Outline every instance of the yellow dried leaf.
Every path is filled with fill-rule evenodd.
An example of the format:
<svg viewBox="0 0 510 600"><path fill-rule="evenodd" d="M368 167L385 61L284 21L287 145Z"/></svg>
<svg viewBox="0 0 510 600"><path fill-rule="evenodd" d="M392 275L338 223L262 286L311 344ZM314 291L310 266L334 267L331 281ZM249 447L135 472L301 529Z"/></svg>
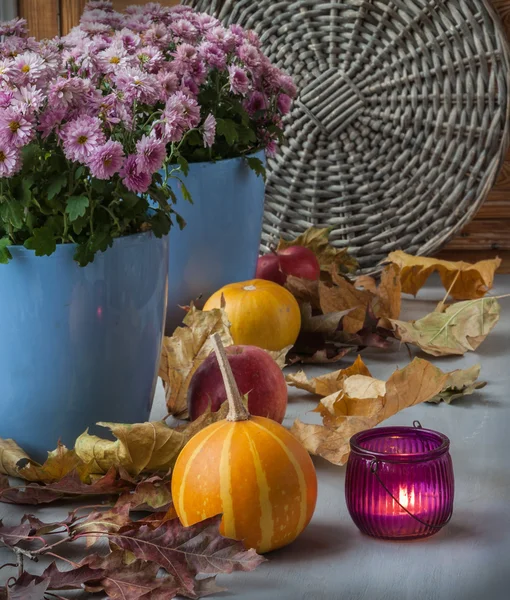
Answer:
<svg viewBox="0 0 510 600"><path fill-rule="evenodd" d="M321 400L316 410L322 416L324 425L309 425L296 420L293 426L292 431L311 453L319 455L336 464L344 464L347 459L349 450L348 444L351 436L361 430L373 427L403 409L433 399L448 389L452 381L459 383L459 376L456 372L445 373L426 360L415 358L408 366L394 372L386 382L361 374L352 375L338 380L338 390ZM469 373L469 383L473 385L472 377L475 373Z"/></svg>
<svg viewBox="0 0 510 600"><path fill-rule="evenodd" d="M401 272L402 292L416 295L431 274L436 271L438 272L444 287L454 299L461 300L481 298L492 288L494 275L501 263L500 258L485 260L472 264L461 261L455 262L440 260L436 258L413 256L399 250L392 252L388 255L387 261L399 265Z"/></svg>
<svg viewBox="0 0 510 600"><path fill-rule="evenodd" d="M353 375L364 375L371 376L370 372L359 355L352 365L348 367L310 379L309 380L303 370L293 374L287 374L286 379L287 383L292 386L301 389L323 396L327 396L342 389L344 379Z"/></svg>
<svg viewBox="0 0 510 600"><path fill-rule="evenodd" d="M26 460L30 461L30 459L26 453L18 446L14 440L10 439L4 439L0 438L0 473L15 477L19 477L19 471L17 464L22 460Z"/></svg>
<svg viewBox="0 0 510 600"><path fill-rule="evenodd" d="M356 271L358 267L358 263L353 257L349 255L346 249L338 249L331 245L329 241L329 236L330 230L326 228L321 229L312 227L292 241L280 240L277 251L296 245L307 247L314 252L320 264L321 270L329 272L333 266L337 272L352 273Z"/></svg>
<svg viewBox="0 0 510 600"><path fill-rule="evenodd" d="M98 425L108 428L117 439L113 441L89 434L87 430L76 440L75 449L78 456L86 463L91 465L91 470L96 473L106 473L112 466L124 468L128 473L135 476L144 471L153 472L168 471L173 465L186 440L184 432L169 427L162 421L135 424L98 423Z"/></svg>
<svg viewBox="0 0 510 600"><path fill-rule="evenodd" d="M78 456L74 450L69 450L63 444L59 443L56 449L48 453L48 457L42 466L31 462L19 470L19 476L28 481L46 483L56 482L60 480L73 470L77 469L80 475L81 480L86 481L90 472L88 468Z"/></svg>
<svg viewBox="0 0 510 600"><path fill-rule="evenodd" d="M427 353L435 356L462 355L468 351L474 351L484 340L499 320L500 308L498 300L492 297L480 298L482 299L459 302L449 306L444 312L434 312L414 322L406 322L398 320L389 320L395 331L396 337L403 342L414 344Z"/></svg>
<svg viewBox="0 0 510 600"><path fill-rule="evenodd" d="M334 286L329 286L322 282L319 283L319 289L321 310L325 314L349 310L350 312L343 317L343 330L347 333L356 333L362 329L364 324L368 305L371 303L373 296L370 292L356 289L350 282L341 277L337 277Z"/></svg>
<svg viewBox="0 0 510 600"><path fill-rule="evenodd" d="M185 326L177 328L172 336L164 339L161 358L160 375L165 385L166 391L166 400L169 413L179 417L187 417L187 393L192 376L213 349L210 339L214 333L219 333L225 347L234 344L230 332L228 320L224 309L215 309L208 311L200 311L192 305L183 322Z"/></svg>
<svg viewBox="0 0 510 600"><path fill-rule="evenodd" d="M486 386L486 382L482 381L477 381L480 373L481 366L477 364L465 369L461 369L450 372L444 387L438 395L427 401L437 403L444 401L449 404L453 400L473 393L477 390Z"/></svg>

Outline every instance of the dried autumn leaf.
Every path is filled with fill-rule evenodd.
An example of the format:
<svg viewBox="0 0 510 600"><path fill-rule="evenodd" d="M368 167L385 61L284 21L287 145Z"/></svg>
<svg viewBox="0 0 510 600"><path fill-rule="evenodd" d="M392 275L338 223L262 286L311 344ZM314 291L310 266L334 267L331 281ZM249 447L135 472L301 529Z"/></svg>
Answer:
<svg viewBox="0 0 510 600"><path fill-rule="evenodd" d="M19 477L19 470L17 466L20 461L25 460L31 460L25 452L18 446L14 440L10 439L4 439L0 438L0 473L15 477Z"/></svg>
<svg viewBox="0 0 510 600"><path fill-rule="evenodd" d="M278 351L270 351L266 350L267 353L270 354L273 359L278 365L281 369L285 368L286 364L286 358L289 352L293 348L290 345Z"/></svg>
<svg viewBox="0 0 510 600"><path fill-rule="evenodd" d="M117 439L113 441L85 433L76 440L75 449L78 456L96 473L105 473L112 467L122 467L131 475L137 475L143 472L155 472L168 471L173 465L186 440L183 433L169 427L162 421L134 424L106 423L98 423L98 425L108 428Z"/></svg>
<svg viewBox="0 0 510 600"><path fill-rule="evenodd" d="M346 249L340 249L336 248L330 244L329 239L330 230L326 228L321 229L312 227L292 241L288 241L281 239L278 245L277 251L296 245L307 247L314 252L320 264L321 270L329 272L333 266L336 270L346 274L355 272L358 267L358 263L353 257L349 255Z"/></svg>
<svg viewBox="0 0 510 600"><path fill-rule="evenodd" d="M443 388L439 394L427 401L435 404L444 401L449 404L456 399L473 393L477 390L485 387L487 383L483 381L477 381L480 373L480 365L478 364L469 368L456 370L450 373L448 378Z"/></svg>
<svg viewBox="0 0 510 600"><path fill-rule="evenodd" d="M74 498L82 496L101 496L119 494L134 488L133 480L126 480L124 476L119 475L118 469L111 468L105 475L89 484L82 482L78 473L74 470L58 482L46 484L31 483L11 487L7 477L0 476L0 502L16 504L22 504L35 505L48 503L67 498Z"/></svg>
<svg viewBox="0 0 510 600"><path fill-rule="evenodd" d="M498 300L492 297L480 298L482 299L459 302L449 306L444 312L434 312L414 322L406 322L398 320L389 320L394 328L396 337L403 342L414 344L427 353L435 356L462 355L468 351L474 351L484 340L499 320L500 308Z"/></svg>
<svg viewBox="0 0 510 600"><path fill-rule="evenodd" d="M498 258L485 260L472 264L461 261L455 262L440 260L436 258L413 256L399 250L390 253L386 260L399 266L401 271L402 292L416 295L431 274L436 271L438 272L444 287L454 299L459 300L475 299L483 297L492 287L495 273L502 261Z"/></svg>
<svg viewBox="0 0 510 600"><path fill-rule="evenodd" d="M111 542L120 548L131 552L139 559L156 563L166 570L169 574L174 576L182 589L191 594L195 593L195 576L199 573L207 574L228 573L235 571L251 571L265 560L253 550L246 550L242 542L224 538L219 532L222 516L220 515L195 524L190 527L183 527L177 519L165 522L159 527L155 529L148 525L135 526L131 529L123 529L111 537Z"/></svg>
<svg viewBox="0 0 510 600"><path fill-rule="evenodd" d="M82 480L86 479L89 473L88 466L83 463L74 450L69 450L59 442L56 449L48 453L48 457L42 466L31 461L25 466L18 470L18 476L28 481L44 483L49 483L59 481L69 473L76 469L80 474Z"/></svg>
<svg viewBox="0 0 510 600"><path fill-rule="evenodd" d="M294 374L287 374L286 379L287 383L291 386L301 389L323 396L327 396L341 389L344 379L353 375L364 375L371 376L370 372L359 355L352 365L344 369L342 369L313 378L308 379L304 371L300 371Z"/></svg>
<svg viewBox="0 0 510 600"><path fill-rule="evenodd" d="M376 316L396 319L399 317L401 308L401 291L402 293L401 282L400 267L395 264L390 264L385 266L381 274L381 280L376 292L376 303L373 309Z"/></svg>
<svg viewBox="0 0 510 600"><path fill-rule="evenodd" d="M117 505L112 509L104 511L94 511L90 513L73 528L76 534L86 536L86 547L89 548L102 538L105 534L118 532L121 528L130 525L131 521L129 514L131 510L128 503L123 505Z"/></svg>
<svg viewBox="0 0 510 600"><path fill-rule="evenodd" d="M21 576L16 580L12 586L8 588L8 596L9 600L44 600L49 584L49 580L34 576L24 571Z"/></svg>
<svg viewBox="0 0 510 600"><path fill-rule="evenodd" d="M373 295L369 292L357 289L349 282L345 278L338 277L332 287L320 281L319 288L321 310L325 314L348 310L349 312L343 319L343 332L355 334L362 329L364 325L367 308L372 301Z"/></svg>
<svg viewBox="0 0 510 600"><path fill-rule="evenodd" d="M300 304L309 304L314 309L320 309L319 286L319 280L310 280L288 275L285 284L286 289L291 292L298 302Z"/></svg>
<svg viewBox="0 0 510 600"><path fill-rule="evenodd" d="M115 505L116 509L123 506L128 506L130 511L156 511L169 510L172 505L172 500L170 486L170 476L162 478L158 476L154 476L146 479L137 484L135 489L131 492L127 492L121 495Z"/></svg>
<svg viewBox="0 0 510 600"><path fill-rule="evenodd" d="M161 357L160 374L166 388L166 399L169 413L183 418L187 416L187 392L192 376L213 349L210 340L211 336L215 333L219 333L224 345L228 346L234 344L230 333L229 322L224 309L216 309L209 311L201 311L192 306L183 321L184 326L177 328L172 336L164 338Z"/></svg>
<svg viewBox="0 0 510 600"><path fill-rule="evenodd" d="M394 372L386 382L364 374L356 374L345 377L333 377L327 382L331 389L337 388L330 395L322 398L316 410L322 415L324 425L309 425L297 420L292 427L293 434L313 453L319 455L336 464L344 464L347 459L349 448L348 443L351 436L361 430L373 427L403 409L432 399L445 390L452 373L445 373L426 360L415 358L408 366ZM362 371L362 367L358 362L357 369Z"/></svg>

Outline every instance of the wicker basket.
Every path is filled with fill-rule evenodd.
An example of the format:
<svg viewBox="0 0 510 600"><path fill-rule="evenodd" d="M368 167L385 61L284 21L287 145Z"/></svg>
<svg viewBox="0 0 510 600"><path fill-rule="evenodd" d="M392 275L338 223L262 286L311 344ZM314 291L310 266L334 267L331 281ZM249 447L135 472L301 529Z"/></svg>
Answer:
<svg viewBox="0 0 510 600"><path fill-rule="evenodd" d="M398 248L417 254L431 254L440 248L472 218L494 183L507 149L509 126L509 50L499 19L488 3L481 0L329 0L187 0L193 7L214 14L228 24L236 22L259 33L265 54L294 77L300 92L292 112L286 119L286 145L270 163L262 247L264 251L279 236L296 236L312 225L331 227L334 245L351 249L365 270L372 270L387 253Z"/></svg>

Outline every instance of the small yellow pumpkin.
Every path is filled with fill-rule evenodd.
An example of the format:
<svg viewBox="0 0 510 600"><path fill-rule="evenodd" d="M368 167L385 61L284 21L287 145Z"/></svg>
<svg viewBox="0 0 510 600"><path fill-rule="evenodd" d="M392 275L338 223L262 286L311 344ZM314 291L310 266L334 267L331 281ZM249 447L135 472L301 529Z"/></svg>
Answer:
<svg viewBox="0 0 510 600"><path fill-rule="evenodd" d="M231 334L236 345L254 345L270 351L277 351L296 342L301 326L301 316L299 306L293 295L285 288L271 281L257 279L244 282L229 284L220 289L209 298L204 307L204 311L222 307L222 296L224 300L224 307L231 324Z"/></svg>
<svg viewBox="0 0 510 600"><path fill-rule="evenodd" d="M291 543L303 530L313 516L317 495L317 480L314 465L307 451L289 431L271 419L250 416L242 401L219 335L215 334L212 339L224 380L230 409L227 418L210 425L191 438L179 455L172 474L172 495L176 512L182 524L188 526L218 514L223 514L221 531L225 536L243 541L248 548L254 548L261 554Z"/></svg>

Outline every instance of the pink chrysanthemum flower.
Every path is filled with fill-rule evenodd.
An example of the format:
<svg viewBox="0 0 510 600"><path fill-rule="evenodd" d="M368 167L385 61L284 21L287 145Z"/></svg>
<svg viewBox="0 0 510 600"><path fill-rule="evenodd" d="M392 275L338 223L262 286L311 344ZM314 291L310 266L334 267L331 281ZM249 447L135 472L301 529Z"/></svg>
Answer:
<svg viewBox="0 0 510 600"><path fill-rule="evenodd" d="M197 30L190 21L184 19L180 19L170 24L170 29L174 35L186 42L194 42L197 38L199 34Z"/></svg>
<svg viewBox="0 0 510 600"><path fill-rule="evenodd" d="M107 48L98 53L97 60L102 70L106 73L114 73L120 68L129 66L132 60L123 44L119 39L116 42L107 46Z"/></svg>
<svg viewBox="0 0 510 600"><path fill-rule="evenodd" d="M61 137L63 141L64 152L67 158L73 161L78 161L87 163L90 158L97 148L105 143L105 137L101 129L101 122L98 118L85 115L78 117L66 124L63 128L61 133Z"/></svg>
<svg viewBox="0 0 510 600"><path fill-rule="evenodd" d="M226 55L224 51L217 45L216 45L211 42L203 42L199 47L199 53L205 62L209 66L217 68L221 70L226 67Z"/></svg>
<svg viewBox="0 0 510 600"><path fill-rule="evenodd" d="M292 77L284 73L280 72L279 82L279 86L282 91L292 98L295 98L297 94L297 89L292 79Z"/></svg>
<svg viewBox="0 0 510 600"><path fill-rule="evenodd" d="M26 145L33 139L35 132L32 120L18 109L8 108L0 111L0 140L3 146L7 145L16 147L20 147Z"/></svg>
<svg viewBox="0 0 510 600"><path fill-rule="evenodd" d="M147 191L152 180L151 175L147 172L139 171L138 164L138 157L135 155L129 155L125 161L120 173L123 182L127 189L133 192L139 193L143 193Z"/></svg>
<svg viewBox="0 0 510 600"><path fill-rule="evenodd" d="M233 65L228 67L229 74L230 90L234 93L244 95L250 90L251 84L250 80L245 70L240 67Z"/></svg>
<svg viewBox="0 0 510 600"><path fill-rule="evenodd" d="M144 34L144 42L148 44L152 44L159 47L167 47L171 41L171 37L170 33L167 28L161 23L157 23L150 26Z"/></svg>
<svg viewBox="0 0 510 600"><path fill-rule="evenodd" d="M141 42L140 36L127 28L124 28L119 31L115 33L115 39L119 39L122 43L124 47L127 51L132 52L136 50L140 46Z"/></svg>
<svg viewBox="0 0 510 600"><path fill-rule="evenodd" d="M12 104L11 103L13 96L13 92L11 91L0 91L0 109L3 109L8 107Z"/></svg>
<svg viewBox="0 0 510 600"><path fill-rule="evenodd" d="M8 83L13 76L14 76L16 72L14 68L13 61L11 60L0 60L0 84L4 82Z"/></svg>
<svg viewBox="0 0 510 600"><path fill-rule="evenodd" d="M216 121L215 117L210 113L204 121L203 130L203 139L204 147L211 147L214 143L216 132Z"/></svg>
<svg viewBox="0 0 510 600"><path fill-rule="evenodd" d="M260 61L261 63L259 52L257 48L250 44L245 42L239 47L238 51L238 55L241 60L251 69L255 69L260 66Z"/></svg>
<svg viewBox="0 0 510 600"><path fill-rule="evenodd" d="M217 45L226 52L232 51L236 46L236 38L231 32L227 30L222 26L216 26L206 32L205 36L205 40Z"/></svg>
<svg viewBox="0 0 510 600"><path fill-rule="evenodd" d="M196 48L190 44L184 43L178 46L172 54L174 58L172 66L176 73L183 74L189 72L190 67L196 62L198 57Z"/></svg>
<svg viewBox="0 0 510 600"><path fill-rule="evenodd" d="M36 83L39 78L44 74L44 62L41 56L34 52L28 51L18 56L14 59L14 66L22 81L28 83Z"/></svg>
<svg viewBox="0 0 510 600"><path fill-rule="evenodd" d="M200 122L200 109L197 100L180 91L178 91L168 98L163 115L165 123L165 136L170 141L179 141L185 131L197 127Z"/></svg>
<svg viewBox="0 0 510 600"><path fill-rule="evenodd" d="M49 106L40 114L38 130L44 139L48 137L52 132L56 131L58 132L67 113L66 109L60 108L53 108Z"/></svg>
<svg viewBox="0 0 510 600"><path fill-rule="evenodd" d="M277 100L277 107L281 114L284 115L289 114L292 103L292 99L286 94L279 94Z"/></svg>
<svg viewBox="0 0 510 600"><path fill-rule="evenodd" d="M122 145L120 142L110 140L98 147L93 153L88 163L92 175L98 179L106 180L111 178L113 175L121 170L124 160L124 153Z"/></svg>
<svg viewBox="0 0 510 600"><path fill-rule="evenodd" d="M254 91L244 104L247 111L251 116L257 112L267 109L267 100L263 93L258 91Z"/></svg>
<svg viewBox="0 0 510 600"><path fill-rule="evenodd" d="M21 158L19 149L0 142L0 177L10 177L21 169Z"/></svg>
<svg viewBox="0 0 510 600"><path fill-rule="evenodd" d="M139 171L146 171L152 173L159 171L161 169L166 156L166 146L164 142L155 138L144 135L136 144L138 169Z"/></svg>
<svg viewBox="0 0 510 600"><path fill-rule="evenodd" d="M157 77L162 87L162 94L161 99L166 102L167 97L178 89L179 80L176 74L170 71L158 71Z"/></svg>
<svg viewBox="0 0 510 600"><path fill-rule="evenodd" d="M27 22L24 18L15 18L11 20L4 22L0 22L0 35L7 36L11 35L23 38L27 36L28 33Z"/></svg>
<svg viewBox="0 0 510 600"><path fill-rule="evenodd" d="M158 73L164 62L165 58L162 52L156 46L143 46L137 51L136 56L142 69L144 69L150 73Z"/></svg>
<svg viewBox="0 0 510 600"><path fill-rule="evenodd" d="M33 85L29 84L29 85L21 87L15 90L12 96L13 105L18 107L24 111L28 110L35 111L39 110L44 103L45 97L44 92Z"/></svg>
<svg viewBox="0 0 510 600"><path fill-rule="evenodd" d="M147 73L136 67L131 67L120 70L114 77L118 89L125 93L127 101L136 99L148 104L153 104L157 101L161 94L161 87L158 80L154 75Z"/></svg>

